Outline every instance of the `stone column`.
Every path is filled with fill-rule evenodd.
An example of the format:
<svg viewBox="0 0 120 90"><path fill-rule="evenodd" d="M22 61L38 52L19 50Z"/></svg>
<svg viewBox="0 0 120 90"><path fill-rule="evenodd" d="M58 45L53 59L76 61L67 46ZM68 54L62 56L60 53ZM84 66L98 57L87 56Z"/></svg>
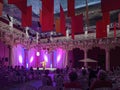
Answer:
<svg viewBox="0 0 120 90"><path fill-rule="evenodd" d="M110 49L108 48L105 49L106 53L106 59L105 63L106 61L106 67L105 65L106 71L110 71Z"/></svg>

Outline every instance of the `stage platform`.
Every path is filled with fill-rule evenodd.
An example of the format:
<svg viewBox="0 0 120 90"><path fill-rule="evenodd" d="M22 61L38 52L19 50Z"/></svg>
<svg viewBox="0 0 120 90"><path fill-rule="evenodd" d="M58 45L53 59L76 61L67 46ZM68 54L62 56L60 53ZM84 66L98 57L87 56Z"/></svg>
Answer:
<svg viewBox="0 0 120 90"><path fill-rule="evenodd" d="M57 68L45 68L45 70L55 71ZM37 68L33 68L33 70L37 70ZM43 70L43 68L39 68L39 70Z"/></svg>

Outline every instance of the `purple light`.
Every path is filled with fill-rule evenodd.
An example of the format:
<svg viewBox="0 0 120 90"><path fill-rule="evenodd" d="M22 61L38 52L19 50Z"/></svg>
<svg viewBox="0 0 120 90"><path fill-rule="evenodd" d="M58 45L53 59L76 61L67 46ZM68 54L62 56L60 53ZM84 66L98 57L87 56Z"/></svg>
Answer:
<svg viewBox="0 0 120 90"><path fill-rule="evenodd" d="M33 55L30 59L30 62L31 64L34 58Z"/></svg>
<svg viewBox="0 0 120 90"><path fill-rule="evenodd" d="M21 55L19 55L19 56L19 61L22 65L23 59Z"/></svg>
<svg viewBox="0 0 120 90"><path fill-rule="evenodd" d="M40 56L40 52L37 51L36 55L39 56Z"/></svg>
<svg viewBox="0 0 120 90"><path fill-rule="evenodd" d="M28 68L28 62L26 65L26 68Z"/></svg>

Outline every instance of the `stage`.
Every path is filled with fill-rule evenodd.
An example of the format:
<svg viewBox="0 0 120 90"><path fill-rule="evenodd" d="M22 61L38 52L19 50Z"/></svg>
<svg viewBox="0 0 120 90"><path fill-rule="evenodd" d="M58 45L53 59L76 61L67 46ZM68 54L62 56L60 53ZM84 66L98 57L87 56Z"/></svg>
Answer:
<svg viewBox="0 0 120 90"><path fill-rule="evenodd" d="M57 68L45 68L45 70L55 71ZM33 70L37 70L37 68L33 68ZM39 68L39 70L43 70L43 68Z"/></svg>

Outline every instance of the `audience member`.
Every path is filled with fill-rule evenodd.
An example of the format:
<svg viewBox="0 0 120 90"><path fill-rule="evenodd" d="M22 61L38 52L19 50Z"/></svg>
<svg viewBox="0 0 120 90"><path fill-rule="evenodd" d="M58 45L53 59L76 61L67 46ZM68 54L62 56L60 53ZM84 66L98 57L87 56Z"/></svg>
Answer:
<svg viewBox="0 0 120 90"><path fill-rule="evenodd" d="M102 88L107 87L112 88L112 82L108 81L107 78L107 73L103 70L101 70L98 72L97 79L91 84L90 89L90 90L94 90L96 88Z"/></svg>

